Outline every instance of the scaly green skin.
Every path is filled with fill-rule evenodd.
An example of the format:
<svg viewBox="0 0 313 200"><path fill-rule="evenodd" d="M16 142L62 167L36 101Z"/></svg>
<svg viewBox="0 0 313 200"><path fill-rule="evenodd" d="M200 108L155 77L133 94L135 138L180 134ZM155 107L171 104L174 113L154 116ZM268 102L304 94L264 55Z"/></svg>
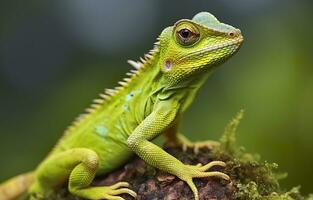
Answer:
<svg viewBox="0 0 313 200"><path fill-rule="evenodd" d="M176 131L182 114L192 102L198 90L218 65L225 61L238 50L243 40L240 30L220 22L212 15L206 12L198 13L192 20L182 20L163 30L155 47L141 62L128 61L138 69L131 73L129 78L119 84L123 85L113 90L107 90L106 95L102 95L102 99L97 100L88 113L81 117L68 129L63 137L50 154L39 166L34 173L35 180L29 190L31 194L43 195L54 190L59 186L68 181L68 189L73 194L88 199L106 199L110 200L123 199L117 195L127 193L135 197L136 193L129 189L127 183L121 182L111 186L99 187L89 186L96 175L105 174L117 168L127 161L132 155L136 154L149 164L153 166L176 176L187 183L195 194L195 200L199 199L197 189L193 182L192 178L216 176L228 180L228 176L220 172L205 172L210 168L217 165L224 166L224 162L216 161L203 165L186 165L157 146L150 141L163 133L176 144L194 146L185 138Z"/></svg>

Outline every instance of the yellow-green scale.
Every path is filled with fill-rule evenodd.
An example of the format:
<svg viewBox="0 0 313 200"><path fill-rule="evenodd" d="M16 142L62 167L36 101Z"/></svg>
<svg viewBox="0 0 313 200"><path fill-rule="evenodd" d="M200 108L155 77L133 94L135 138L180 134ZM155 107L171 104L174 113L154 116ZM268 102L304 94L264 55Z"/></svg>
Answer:
<svg viewBox="0 0 313 200"><path fill-rule="evenodd" d="M127 161L134 153L127 147L127 138L133 131L152 111L156 96L160 90L161 76L159 67L157 65L158 57L158 53L155 53L153 58L145 63L144 64L143 69L139 69L139 74L134 77L126 86L111 97L111 99L106 101L98 108L93 112L86 116L73 128L69 132L68 131L55 148L53 153L58 152L77 147L90 149L96 152L100 159L100 165L97 174L102 174L113 170Z"/></svg>

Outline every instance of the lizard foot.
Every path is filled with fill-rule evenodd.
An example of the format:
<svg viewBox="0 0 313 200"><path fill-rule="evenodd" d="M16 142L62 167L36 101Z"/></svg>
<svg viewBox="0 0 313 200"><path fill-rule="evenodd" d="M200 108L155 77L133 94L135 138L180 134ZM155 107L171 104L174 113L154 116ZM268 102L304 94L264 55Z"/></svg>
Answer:
<svg viewBox="0 0 313 200"><path fill-rule="evenodd" d="M108 197L105 197L109 200L124 200L124 198L116 196L117 195L124 194L128 194L133 197L136 198L137 196L136 192L135 192L128 188L129 187L130 187L129 183L125 182L119 182L111 186L106 187Z"/></svg>
<svg viewBox="0 0 313 200"><path fill-rule="evenodd" d="M219 166L224 167L227 165L224 162L220 161L213 161L205 165L200 164L196 165L184 165L184 169L182 173L179 177L187 183L193 192L195 197L195 200L199 200L198 190L197 189L193 181L193 178L215 177L216 177L229 181L230 179L230 177L224 173L217 171L210 171L208 172L206 171L215 166Z"/></svg>
<svg viewBox="0 0 313 200"><path fill-rule="evenodd" d="M204 141L194 142L187 141L189 142L184 142L181 144L183 151L187 151L188 148L191 148L195 154L198 154L200 149L206 148L207 149L213 149L215 147L219 146L219 142L215 141L208 140Z"/></svg>
<svg viewBox="0 0 313 200"><path fill-rule="evenodd" d="M123 198L118 196L118 195L123 194L128 194L135 198L137 197L137 193L128 188L130 186L129 183L125 182L119 182L115 184L110 186L100 186L87 188L80 191L78 192L83 193L83 195L79 194L77 195L87 197L87 199L96 200L102 199L109 200L126 200Z"/></svg>
<svg viewBox="0 0 313 200"><path fill-rule="evenodd" d="M178 134L175 139L174 141L171 141L165 145L168 146L180 146L185 153L187 150L188 149L192 149L195 154L198 154L200 149L206 148L208 149L212 149L220 145L219 142L210 140L195 142L190 141L190 140L183 135L182 134Z"/></svg>

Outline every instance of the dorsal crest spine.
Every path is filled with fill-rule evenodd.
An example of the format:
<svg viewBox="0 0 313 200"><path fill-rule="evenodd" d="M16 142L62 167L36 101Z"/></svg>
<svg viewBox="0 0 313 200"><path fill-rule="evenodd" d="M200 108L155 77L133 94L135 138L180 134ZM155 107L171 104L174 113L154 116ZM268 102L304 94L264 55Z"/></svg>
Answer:
<svg viewBox="0 0 313 200"><path fill-rule="evenodd" d="M142 73L143 73L145 69L153 60L155 56L159 51L159 38L157 38L157 42L154 43L154 47L146 54L144 54L144 57L140 57L140 61L136 61L130 60L126 61L135 68L126 73L127 77L122 80L124 81L120 81L117 83L121 86L118 86L113 89L105 89L104 93L99 94L100 98L93 100L93 103L86 110L85 108L85 113L82 114L78 117L74 121L71 126L70 126L66 129L65 134L69 133L71 131L77 127L80 123L81 122L93 113L95 112L105 104L109 102L116 96L124 89L127 88L130 83Z"/></svg>

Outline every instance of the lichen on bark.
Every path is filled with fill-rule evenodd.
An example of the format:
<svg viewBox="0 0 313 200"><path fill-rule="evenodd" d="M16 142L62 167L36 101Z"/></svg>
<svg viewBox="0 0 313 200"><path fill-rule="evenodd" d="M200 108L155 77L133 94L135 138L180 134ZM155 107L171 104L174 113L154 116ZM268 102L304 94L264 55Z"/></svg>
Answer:
<svg viewBox="0 0 313 200"><path fill-rule="evenodd" d="M243 111L240 111L237 115L226 127L223 135L220 140L220 145L210 149L200 149L200 153L196 154L190 149L185 152L178 147L173 147L165 148L165 150L186 164L196 164L200 163L205 164L214 160L221 160L227 163L227 167L223 169L216 167L211 170L220 170L232 177L230 182L223 181L217 178L209 178L193 179L199 191L200 200L213 200L211 199L221 200L313 200L313 195L306 197L302 196L299 191L299 187L295 187L288 191L281 188L279 184L279 179L286 178L286 174L277 172L278 165L274 163L269 163L261 160L259 156L245 152L244 148L236 146L235 132L243 115ZM121 181L127 181L132 185L132 189L138 193L137 199L144 200L189 200L193 199L193 194L187 185L176 177L167 173L163 172L148 165L138 157L136 157L128 163L115 171L103 177L98 177L94 180L93 185L109 185ZM78 200L79 198L70 195L65 186L55 193L49 195L44 199L59 200ZM125 200L129 200L133 199L130 195L121 195ZM22 199L29 199L27 196Z"/></svg>

